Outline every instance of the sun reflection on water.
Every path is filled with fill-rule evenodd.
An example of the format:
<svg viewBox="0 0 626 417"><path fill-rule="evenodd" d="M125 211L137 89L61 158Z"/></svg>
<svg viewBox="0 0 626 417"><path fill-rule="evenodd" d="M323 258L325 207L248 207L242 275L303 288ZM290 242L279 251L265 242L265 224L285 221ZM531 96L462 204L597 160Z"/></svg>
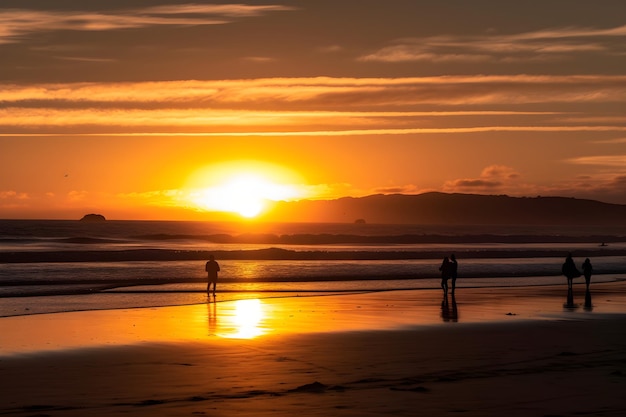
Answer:
<svg viewBox="0 0 626 417"><path fill-rule="evenodd" d="M218 335L227 338L231 338L250 339L262 335L264 331L261 324L265 316L263 303L258 299L247 299L234 301L234 309L232 315L223 317L230 322L227 328L232 331Z"/></svg>

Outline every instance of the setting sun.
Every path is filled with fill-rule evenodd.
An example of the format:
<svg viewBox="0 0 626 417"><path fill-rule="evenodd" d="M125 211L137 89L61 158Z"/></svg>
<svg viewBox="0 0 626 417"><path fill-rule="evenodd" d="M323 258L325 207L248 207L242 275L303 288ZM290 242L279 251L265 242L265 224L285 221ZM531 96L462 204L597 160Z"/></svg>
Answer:
<svg viewBox="0 0 626 417"><path fill-rule="evenodd" d="M303 190L292 184L286 184L294 175L274 166L256 162L252 163L240 163L203 170L195 176L192 181L196 188L192 195L192 203L203 210L235 213L247 218L256 217L266 209L268 202L275 201L293 200L304 196ZM201 187L202 183L210 185Z"/></svg>

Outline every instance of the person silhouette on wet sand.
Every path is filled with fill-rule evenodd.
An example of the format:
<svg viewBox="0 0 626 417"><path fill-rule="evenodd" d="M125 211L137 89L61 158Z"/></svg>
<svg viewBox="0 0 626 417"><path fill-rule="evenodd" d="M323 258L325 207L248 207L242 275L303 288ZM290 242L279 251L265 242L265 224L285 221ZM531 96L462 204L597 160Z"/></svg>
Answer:
<svg viewBox="0 0 626 417"><path fill-rule="evenodd" d="M565 261L562 266L562 274L566 276L568 285L568 290L571 291L572 289L573 279L581 276L581 274L577 268L570 253L568 255Z"/></svg>
<svg viewBox="0 0 626 417"><path fill-rule="evenodd" d="M218 277L218 273L220 270L220 266L215 260L214 255L209 255L209 261L207 261L205 267L205 271L207 272L208 276L207 294L210 294L211 284L213 284L213 297L216 293L216 286Z"/></svg>
<svg viewBox="0 0 626 417"><path fill-rule="evenodd" d="M582 265L582 271L585 279L586 289L588 292L589 290L590 282L593 271L593 268L589 258L586 258L583 264Z"/></svg>
<svg viewBox="0 0 626 417"><path fill-rule="evenodd" d="M573 279L581 276L581 274L577 268L572 258L571 254L568 254L565 261L562 266L562 274L567 278L568 290L566 307L574 307L573 296Z"/></svg>
<svg viewBox="0 0 626 417"><path fill-rule="evenodd" d="M443 290L444 297L447 297L448 291L448 280L450 277L452 265L448 257L445 256L439 269L441 272L441 286Z"/></svg>

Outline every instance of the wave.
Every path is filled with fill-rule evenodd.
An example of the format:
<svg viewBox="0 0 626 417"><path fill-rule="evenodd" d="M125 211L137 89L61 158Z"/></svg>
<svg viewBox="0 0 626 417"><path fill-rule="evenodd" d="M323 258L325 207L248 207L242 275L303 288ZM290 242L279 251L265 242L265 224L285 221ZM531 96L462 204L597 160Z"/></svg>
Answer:
<svg viewBox="0 0 626 417"><path fill-rule="evenodd" d="M389 249L385 250L306 250L302 251L274 247L270 248L246 250L218 250L204 251L200 250L162 249L95 250L35 251L0 252L0 263L54 263L77 262L113 262L136 261L178 261L207 259L211 254L222 260L392 260L435 259L450 255L450 249L398 250ZM548 248L524 249L519 247L490 249L466 247L468 248L453 248L456 255L467 259L482 258L522 258L545 257L563 257L567 252L562 248ZM616 248L598 247L596 248L585 248L584 257L610 256L626 256L626 248Z"/></svg>
<svg viewBox="0 0 626 417"><path fill-rule="evenodd" d="M140 242L166 242L191 241L200 243L233 244L297 245L372 244L440 244L485 243L519 244L526 243L609 243L626 242L626 237L618 234L585 234L575 235L563 233L556 234L544 233L512 234L508 233L406 233L382 234L306 233L287 234L257 233L231 234L227 233L205 234L157 233L141 234L129 234L118 230L101 236L71 234L71 236L49 236L45 234L28 233L21 235L13 234L9 236L0 234L0 243L18 243L49 242L78 244ZM68 233L65 229L62 233Z"/></svg>
<svg viewBox="0 0 626 417"><path fill-rule="evenodd" d="M188 234L151 234L132 236L132 239L151 241L163 241L190 240L222 244L255 244L308 245L359 244L431 244L488 243L611 243L626 241L626 237L613 235L590 235L572 236L548 234L527 234L519 235L497 234L463 234L459 235L441 234L403 234L381 235L333 234L328 233L310 234L273 234L263 233L259 234L251 233L239 234L241 235L221 234L202 235Z"/></svg>

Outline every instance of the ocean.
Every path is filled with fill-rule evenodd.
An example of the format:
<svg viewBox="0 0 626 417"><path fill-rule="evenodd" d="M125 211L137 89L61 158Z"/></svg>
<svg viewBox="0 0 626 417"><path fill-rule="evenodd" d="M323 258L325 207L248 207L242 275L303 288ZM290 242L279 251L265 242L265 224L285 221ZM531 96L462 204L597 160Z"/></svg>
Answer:
<svg viewBox="0 0 626 417"><path fill-rule="evenodd" d="M593 283L626 278L626 227L609 228L508 225L398 225L286 223L258 224L252 222L230 223L169 221L116 221L92 222L49 220L0 220L0 317L83 310L168 306L206 302L206 275L203 265L212 253L220 265L217 301L265 297L321 295L369 291L414 290L440 290L439 266L443 257L454 253L459 262L458 288L566 284L560 270L565 256L571 252L578 267L589 256L594 267Z"/></svg>

